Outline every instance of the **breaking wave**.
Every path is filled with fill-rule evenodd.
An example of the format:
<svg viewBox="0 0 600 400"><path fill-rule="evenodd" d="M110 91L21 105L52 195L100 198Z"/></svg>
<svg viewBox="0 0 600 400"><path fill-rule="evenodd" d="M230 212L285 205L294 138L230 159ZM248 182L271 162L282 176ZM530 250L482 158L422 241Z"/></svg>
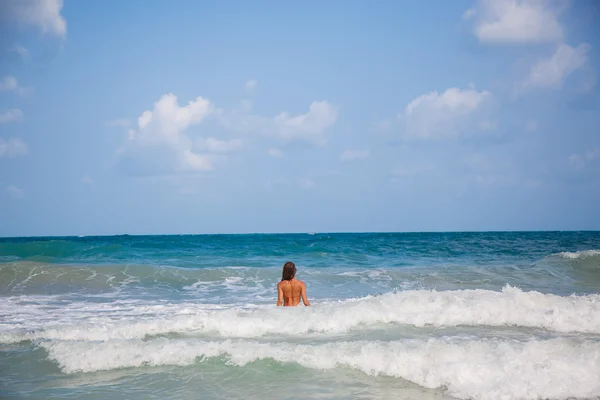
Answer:
<svg viewBox="0 0 600 400"><path fill-rule="evenodd" d="M598 257L600 261L600 250L582 250L584 251L570 252L564 252L558 253L559 256L566 259L585 259L593 257Z"/></svg>
<svg viewBox="0 0 600 400"><path fill-rule="evenodd" d="M385 342L379 341L350 341L319 344L265 343L243 340L209 341L158 338L150 341L134 340L98 342L49 342L40 344L65 373L86 372L124 368L167 365L187 366L217 358L232 366L241 367L263 359L271 359L281 363L294 363L306 368L321 369L346 368L356 369L370 375L382 375L401 378L427 388L445 388L449 394L461 398L484 399L521 399L589 397L600 395L600 341L566 339L532 340L524 342L493 339L475 340L445 338L425 340L421 339Z"/></svg>
<svg viewBox="0 0 600 400"><path fill-rule="evenodd" d="M410 290L356 299L318 304L308 308L278 308L271 306L257 306L249 308L212 306L193 303L149 304L142 302L124 303L120 301L112 303L71 303L52 306L46 302L21 304L16 301L5 302L0 308L0 316L12 322L17 328L0 333L0 343L42 339L65 340L95 340L132 339L172 333L216 335L229 338L255 338L268 335L302 335L310 333L338 334L368 328L378 324L446 327L461 326L514 326L545 329L549 331L600 334L600 295L561 296L530 291L526 292L507 285L502 291L478 290L437 291L433 290Z"/></svg>

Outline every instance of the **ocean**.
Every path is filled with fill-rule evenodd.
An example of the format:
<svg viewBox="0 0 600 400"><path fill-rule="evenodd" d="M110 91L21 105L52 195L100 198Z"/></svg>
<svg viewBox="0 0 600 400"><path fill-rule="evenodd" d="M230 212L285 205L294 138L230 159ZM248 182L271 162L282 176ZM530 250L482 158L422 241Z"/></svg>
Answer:
<svg viewBox="0 0 600 400"><path fill-rule="evenodd" d="M600 399L600 232L484 232L480 233L338 233L4 238L0 239L0 397L31 399L498 399ZM276 287L284 262L294 261L298 279L304 280L312 307L276 307Z"/></svg>

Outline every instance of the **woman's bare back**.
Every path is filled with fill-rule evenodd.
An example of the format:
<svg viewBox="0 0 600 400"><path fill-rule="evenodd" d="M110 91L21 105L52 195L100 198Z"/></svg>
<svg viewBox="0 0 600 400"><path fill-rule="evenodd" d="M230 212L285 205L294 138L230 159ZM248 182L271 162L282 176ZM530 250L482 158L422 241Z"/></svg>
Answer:
<svg viewBox="0 0 600 400"><path fill-rule="evenodd" d="M301 298L305 306L311 305L306 296L306 287L305 283L299 280L293 278L289 280L284 280L278 283L278 299L277 306L296 306L300 304Z"/></svg>

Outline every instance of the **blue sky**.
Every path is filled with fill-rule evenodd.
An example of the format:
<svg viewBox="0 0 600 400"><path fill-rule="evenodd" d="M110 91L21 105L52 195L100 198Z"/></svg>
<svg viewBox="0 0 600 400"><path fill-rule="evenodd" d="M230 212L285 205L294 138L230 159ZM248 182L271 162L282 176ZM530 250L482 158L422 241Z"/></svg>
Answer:
<svg viewBox="0 0 600 400"><path fill-rule="evenodd" d="M467 1L289 1L219 1L4 0L0 8L0 236L37 235L363 231L560 230L600 229L600 103L599 88L600 8L594 0L568 1L471 0Z"/></svg>

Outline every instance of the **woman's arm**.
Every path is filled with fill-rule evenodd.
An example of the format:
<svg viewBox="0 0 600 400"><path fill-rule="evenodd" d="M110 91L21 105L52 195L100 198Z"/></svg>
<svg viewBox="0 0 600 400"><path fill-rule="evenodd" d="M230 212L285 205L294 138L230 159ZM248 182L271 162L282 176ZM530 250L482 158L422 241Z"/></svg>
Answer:
<svg viewBox="0 0 600 400"><path fill-rule="evenodd" d="M283 304L283 292L282 288L280 284L277 285L278 291L277 307L278 306L282 306Z"/></svg>
<svg viewBox="0 0 600 400"><path fill-rule="evenodd" d="M305 306L309 306L311 305L307 298L306 290L306 286L303 282L301 290L301 294L302 300Z"/></svg>

